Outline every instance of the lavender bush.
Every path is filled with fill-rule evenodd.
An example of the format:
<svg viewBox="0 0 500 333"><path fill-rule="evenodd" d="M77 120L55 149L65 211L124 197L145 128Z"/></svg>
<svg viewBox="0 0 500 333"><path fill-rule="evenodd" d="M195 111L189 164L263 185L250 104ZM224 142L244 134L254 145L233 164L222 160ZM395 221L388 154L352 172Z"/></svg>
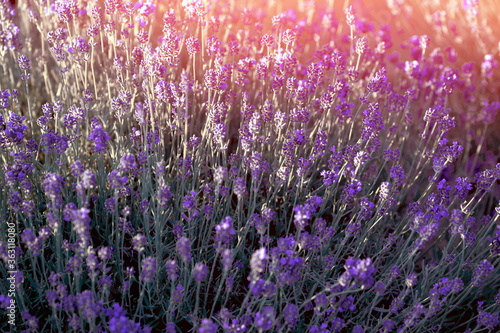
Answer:
<svg viewBox="0 0 500 333"><path fill-rule="evenodd" d="M500 308L500 186L498 98L500 92L498 22L499 4L474 0L412 3L393 1L378 5L299 0L294 8L286 8L285 2L212 0L150 1L19 0L14 8L8 0L0 0L0 221L0 317L0 330L7 332L392 332L497 332Z"/></svg>

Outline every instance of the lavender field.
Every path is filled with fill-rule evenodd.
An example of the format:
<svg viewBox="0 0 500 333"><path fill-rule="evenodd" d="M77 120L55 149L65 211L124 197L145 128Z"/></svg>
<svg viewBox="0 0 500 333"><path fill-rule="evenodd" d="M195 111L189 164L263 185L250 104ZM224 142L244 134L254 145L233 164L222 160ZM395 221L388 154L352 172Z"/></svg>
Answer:
<svg viewBox="0 0 500 333"><path fill-rule="evenodd" d="M0 332L189 332L204 333L227 332L378 332L499 332L500 294L500 73L500 4L497 0L344 1L126 0L0 0Z"/></svg>

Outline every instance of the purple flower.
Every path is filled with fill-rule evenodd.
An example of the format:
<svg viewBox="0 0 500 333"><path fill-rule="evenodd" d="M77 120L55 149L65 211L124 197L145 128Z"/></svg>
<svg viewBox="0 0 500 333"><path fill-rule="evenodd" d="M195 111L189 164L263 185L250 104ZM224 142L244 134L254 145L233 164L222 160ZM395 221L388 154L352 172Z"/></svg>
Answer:
<svg viewBox="0 0 500 333"><path fill-rule="evenodd" d="M46 297L47 301L52 308L55 308L60 305L57 301L59 297L58 293L54 290L47 290L46 295Z"/></svg>
<svg viewBox="0 0 500 333"><path fill-rule="evenodd" d="M386 200L389 198L391 185L389 182L383 182L380 187L379 193L380 197L382 200Z"/></svg>
<svg viewBox="0 0 500 333"><path fill-rule="evenodd" d="M114 303L112 309L106 310L106 314L109 318L108 324L110 333L121 333L125 332L136 333L141 333L146 331L141 330L140 323L135 323L127 318L126 313L121 307L118 303Z"/></svg>
<svg viewBox="0 0 500 333"><path fill-rule="evenodd" d="M254 320L254 324L258 330L260 332L269 330L273 327L275 318L275 312L273 307L271 306L265 306L262 310L262 312L257 312L255 315Z"/></svg>
<svg viewBox="0 0 500 333"><path fill-rule="evenodd" d="M255 299L259 299L263 296L269 297L275 293L275 285L271 282L265 283L267 282L263 279L257 279L259 280L254 280L250 282L249 286L250 292L251 290L252 295Z"/></svg>
<svg viewBox="0 0 500 333"><path fill-rule="evenodd" d="M411 274L407 276L405 283L408 288L410 288L414 287L417 283L418 279L417 274L413 273L411 273Z"/></svg>
<svg viewBox="0 0 500 333"><path fill-rule="evenodd" d="M0 109L4 109L8 107L9 105L8 101L10 96L10 94L8 90L0 90ZM4 124L4 121L3 116L0 116L0 126L1 128Z"/></svg>
<svg viewBox="0 0 500 333"><path fill-rule="evenodd" d="M274 117L275 125L278 130L282 130L285 127L287 118L285 113L279 111L275 113Z"/></svg>
<svg viewBox="0 0 500 333"><path fill-rule="evenodd" d="M451 227L449 231L451 235L458 235L464 233L464 229L463 225L464 215L460 209L454 209L451 211L450 222L450 227Z"/></svg>
<svg viewBox="0 0 500 333"><path fill-rule="evenodd" d="M246 194L246 183L244 179L240 177L237 177L234 183L234 192L237 196L239 200L245 196Z"/></svg>
<svg viewBox="0 0 500 333"><path fill-rule="evenodd" d="M350 223L349 223L345 230L346 237L350 237L355 235L361 231L361 223L359 222L352 222Z"/></svg>
<svg viewBox="0 0 500 333"><path fill-rule="evenodd" d="M378 295L382 295L384 294L386 290L386 286L381 282L379 281L375 283L374 290Z"/></svg>
<svg viewBox="0 0 500 333"><path fill-rule="evenodd" d="M352 178L349 182L345 187L341 195L341 197L342 201L349 204L352 203L358 193L361 192L362 188L362 182L357 179Z"/></svg>
<svg viewBox="0 0 500 333"><path fill-rule="evenodd" d="M145 199L141 201L139 205L139 210L142 215L146 215L149 207L149 201L146 199Z"/></svg>
<svg viewBox="0 0 500 333"><path fill-rule="evenodd" d="M201 138L198 137L194 135L189 139L188 146L190 148L196 149L199 145L201 142Z"/></svg>
<svg viewBox="0 0 500 333"><path fill-rule="evenodd" d="M54 208L58 208L63 202L61 193L65 185L64 177L60 175L53 173L48 173L45 178L43 185L46 194L55 206Z"/></svg>
<svg viewBox="0 0 500 333"><path fill-rule="evenodd" d="M277 170L276 175L280 184L285 183L286 180L290 173L290 168L283 166L282 166Z"/></svg>
<svg viewBox="0 0 500 333"><path fill-rule="evenodd" d="M379 136L380 131L386 128L385 127L378 103L370 103L368 109L363 112L364 116L361 132L362 139L367 140L372 139Z"/></svg>
<svg viewBox="0 0 500 333"><path fill-rule="evenodd" d="M129 179L125 176L122 177L117 170L113 170L108 176L108 183L111 189L120 189L125 185L128 180Z"/></svg>
<svg viewBox="0 0 500 333"><path fill-rule="evenodd" d="M499 109L500 111L500 103L498 102L491 102L491 103L487 100L486 100L480 114L480 118L482 118L484 124L492 124L498 111Z"/></svg>
<svg viewBox="0 0 500 333"><path fill-rule="evenodd" d="M319 327L315 326L313 326L311 327L309 333L330 333L330 330L328 330L328 324L324 323Z"/></svg>
<svg viewBox="0 0 500 333"><path fill-rule="evenodd" d="M166 330L165 328L166 333L177 333L176 327L175 323L170 322L166 324Z"/></svg>
<svg viewBox="0 0 500 333"><path fill-rule="evenodd" d="M299 205L294 208L294 223L297 229L299 230L303 230L305 226L307 226L308 222L311 217L311 213L308 207L300 205Z"/></svg>
<svg viewBox="0 0 500 333"><path fill-rule="evenodd" d="M490 54L486 54L483 61L481 65L481 73L487 77L491 77L493 74L493 70L498 66L498 62L494 60L494 56Z"/></svg>
<svg viewBox="0 0 500 333"><path fill-rule="evenodd" d="M286 45L294 43L294 42L297 38L295 31L295 29L286 29L282 34L282 42Z"/></svg>
<svg viewBox="0 0 500 333"><path fill-rule="evenodd" d="M43 241L35 236L32 230L28 228L22 232L21 237L22 242L25 243L29 250L36 256L38 255L43 245Z"/></svg>
<svg viewBox="0 0 500 333"><path fill-rule="evenodd" d="M73 225L73 231L78 235L79 239L79 245L82 249L86 249L89 245L90 241L90 227L91 219L89 216L90 210L86 208L76 209L76 206L72 203L70 203L65 206L64 211L64 219L67 221L72 221Z"/></svg>
<svg viewBox="0 0 500 333"><path fill-rule="evenodd" d="M24 131L28 129L27 125L23 124L25 117L16 114L9 110L10 117L9 121L4 132L9 141L17 145L21 143L24 137Z"/></svg>
<svg viewBox="0 0 500 333"><path fill-rule="evenodd" d="M7 308L11 303L11 298L8 296L0 295L0 308L7 310Z"/></svg>
<svg viewBox="0 0 500 333"><path fill-rule="evenodd" d="M102 153L106 151L107 142L110 141L110 137L104 130L101 125L97 125L92 131L89 136L89 139L95 143L95 151L99 153Z"/></svg>
<svg viewBox="0 0 500 333"><path fill-rule="evenodd" d="M146 257L142 262L142 269L141 275L140 277L142 282L149 283L153 282L153 280L156 270L157 266L156 265L156 258L152 257Z"/></svg>
<svg viewBox="0 0 500 333"><path fill-rule="evenodd" d="M276 212L270 208L267 208L263 210L262 214L262 218L264 222L269 224L275 217L276 216Z"/></svg>
<svg viewBox="0 0 500 333"><path fill-rule="evenodd" d="M207 274L208 276L209 269L207 265L201 262L199 262L195 264L193 271L193 278L196 282L201 283L205 281Z"/></svg>
<svg viewBox="0 0 500 333"><path fill-rule="evenodd" d="M74 273L76 275L80 275L82 271L82 267L83 261L81 257L76 255L69 258L68 263L65 268L65 271L69 273L70 272Z"/></svg>
<svg viewBox="0 0 500 333"><path fill-rule="evenodd" d="M170 186L162 185L159 190L158 193L158 203L165 209L167 206L168 201L173 197L173 195L170 191Z"/></svg>
<svg viewBox="0 0 500 333"><path fill-rule="evenodd" d="M96 181L95 176L93 172L89 170L85 170L81 175L82 180L76 184L76 188L78 196L82 197L80 198L85 198L85 191L89 189L94 188L96 184Z"/></svg>
<svg viewBox="0 0 500 333"><path fill-rule="evenodd" d="M398 266L395 266L390 269L390 275L392 279L396 279L400 274L400 270Z"/></svg>
<svg viewBox="0 0 500 333"><path fill-rule="evenodd" d="M326 170L322 170L320 174L323 177L323 181L324 185L329 186L333 185L334 182L338 181L338 177L337 172Z"/></svg>
<svg viewBox="0 0 500 333"><path fill-rule="evenodd" d="M396 314L401 310L404 305L405 304L403 300L404 298L404 294L402 295L400 295L393 299L389 307L389 311Z"/></svg>
<svg viewBox="0 0 500 333"><path fill-rule="evenodd" d="M64 115L63 116L62 121L63 119L63 124L68 130L70 129L74 131L76 134L77 126L82 124L84 122L85 118L85 111L81 108L79 108L73 105L68 109L68 113Z"/></svg>
<svg viewBox="0 0 500 333"><path fill-rule="evenodd" d="M446 297L451 293L457 293L463 290L464 285L461 279L458 278L451 280L447 278L442 278L440 282L433 285L433 288L429 291L429 295L430 303L426 315L428 318L438 313L441 309Z"/></svg>
<svg viewBox="0 0 500 333"><path fill-rule="evenodd" d="M222 123L218 123L213 126L213 140L214 144L221 148L221 149L225 147L225 140L227 129L227 128L226 124L221 122Z"/></svg>
<svg viewBox="0 0 500 333"><path fill-rule="evenodd" d="M448 286L450 290L451 293L458 293L462 291L464 287L464 285L463 281L459 278L456 278L448 282Z"/></svg>
<svg viewBox="0 0 500 333"><path fill-rule="evenodd" d="M302 276L301 274L303 269L305 265L305 259L288 255L287 256L275 257L273 254L273 260L272 269L273 273L277 275L276 277L278 286L291 285L301 280Z"/></svg>
<svg viewBox="0 0 500 333"><path fill-rule="evenodd" d="M251 272L250 276L252 280L259 277L261 273L263 273L266 267L267 261L267 253L266 248L261 248L257 250L252 254L250 262Z"/></svg>
<svg viewBox="0 0 500 333"><path fill-rule="evenodd" d="M403 183L405 179L405 175L404 170L400 165L396 164L391 168L390 173L391 176L394 180L396 186L401 186Z"/></svg>
<svg viewBox="0 0 500 333"><path fill-rule="evenodd" d="M375 204L370 201L366 198L365 197L360 199L360 210L359 214L360 218L364 220L368 220L371 216L375 207Z"/></svg>
<svg viewBox="0 0 500 333"><path fill-rule="evenodd" d="M171 299L174 306L181 303L183 299L184 294L183 287L180 285L178 285L175 290L172 291L172 297Z"/></svg>
<svg viewBox="0 0 500 333"><path fill-rule="evenodd" d="M475 176L475 178L476 186L480 189L481 189L485 191L491 191L490 187L493 183L495 180L493 173L491 170L486 170L482 172L478 172Z"/></svg>
<svg viewBox="0 0 500 333"><path fill-rule="evenodd" d="M437 222L425 224L421 226L417 229L417 233L418 232L420 237L416 240L414 246L419 249L422 250L425 246L425 244L435 236L439 229L440 223L439 221Z"/></svg>
<svg viewBox="0 0 500 333"><path fill-rule="evenodd" d="M219 185L223 183L225 178L227 174L227 170L225 167L219 166L216 170L214 174L214 181Z"/></svg>
<svg viewBox="0 0 500 333"><path fill-rule="evenodd" d="M234 238L235 232L234 228L233 227L233 221L231 217L227 216L221 222L221 223L215 226L216 235L215 236L215 241L219 243L221 243L221 245L225 246L229 245L233 238Z"/></svg>
<svg viewBox="0 0 500 333"><path fill-rule="evenodd" d="M79 161L78 160L74 162L71 167L72 169L72 173L74 177L78 177L84 172L84 168L83 164Z"/></svg>
<svg viewBox="0 0 500 333"><path fill-rule="evenodd" d="M24 332L35 332L39 331L39 324L38 319L34 316L31 315L28 310L26 310L21 313L21 315L23 320L28 329L28 330Z"/></svg>
<svg viewBox="0 0 500 333"><path fill-rule="evenodd" d="M177 240L178 239L182 237L184 231L184 227L182 225L178 224L176 224L172 229L172 231Z"/></svg>
<svg viewBox="0 0 500 333"><path fill-rule="evenodd" d="M179 255L184 262L186 262L190 260L191 256L191 245L189 240L185 237L182 237L177 240L176 247L176 249Z"/></svg>
<svg viewBox="0 0 500 333"><path fill-rule="evenodd" d="M99 286L100 290L109 289L113 283L113 280L111 276L107 275L102 275L104 276L99 277Z"/></svg>
<svg viewBox="0 0 500 333"><path fill-rule="evenodd" d="M145 236L142 234L138 234L134 236L132 240L132 244L135 251L139 252L137 253L142 253L145 249L145 245L147 240Z"/></svg>
<svg viewBox="0 0 500 333"><path fill-rule="evenodd" d="M290 303L285 306L285 307L283 311L283 316L286 323L290 328L291 329L295 328L298 322L299 316L298 308L295 304L291 303Z"/></svg>
<svg viewBox="0 0 500 333"><path fill-rule="evenodd" d="M478 315L477 321L477 325L480 326L484 326L489 329L493 331L498 324L499 320L499 315L498 313L492 314L485 312L483 312Z"/></svg>
<svg viewBox="0 0 500 333"><path fill-rule="evenodd" d="M166 270L168 278L172 281L176 281L178 277L177 269L178 271L177 261L173 259L172 260L168 260L166 263Z"/></svg>
<svg viewBox="0 0 500 333"><path fill-rule="evenodd" d="M80 316L84 319L92 319L97 317L102 310L102 304L95 301L93 291L87 290L79 294L75 297Z"/></svg>
<svg viewBox="0 0 500 333"><path fill-rule="evenodd" d="M113 251L112 248L108 247L101 247L98 252L98 256L101 261L105 261L110 259L112 255Z"/></svg>
<svg viewBox="0 0 500 333"><path fill-rule="evenodd" d="M183 204L183 208L189 211L192 211L196 209L196 202L195 195L196 197L196 192L193 191L189 194L191 195L186 195L184 198Z"/></svg>
<svg viewBox="0 0 500 333"><path fill-rule="evenodd" d="M483 285L484 281L488 276L490 273L494 271L494 266L487 261L489 260L484 259L476 268L472 280L472 285L478 287Z"/></svg>
<svg viewBox="0 0 500 333"><path fill-rule="evenodd" d="M24 55L20 55L18 58L18 63L21 70L22 71L26 71L30 69L30 60Z"/></svg>
<svg viewBox="0 0 500 333"><path fill-rule="evenodd" d="M345 9L346 21L349 26L353 26L355 22L355 18L354 16L355 12L351 5Z"/></svg>
<svg viewBox="0 0 500 333"><path fill-rule="evenodd" d="M353 329L352 333L363 333L365 332L362 326L360 325L356 325Z"/></svg>
<svg viewBox="0 0 500 333"><path fill-rule="evenodd" d="M497 230L494 238L490 237L488 239L490 243L491 247L490 252L492 256L496 256L500 255L500 225L497 225Z"/></svg>
<svg viewBox="0 0 500 333"><path fill-rule="evenodd" d="M8 203L11 208L15 213L19 213L21 211L23 202L21 196L20 198L19 193L18 191L14 191L11 189L10 188Z"/></svg>
<svg viewBox="0 0 500 333"><path fill-rule="evenodd" d="M198 39L198 38L192 36L186 39L186 46L189 54L192 56L199 52L200 50L200 45Z"/></svg>
<svg viewBox="0 0 500 333"><path fill-rule="evenodd" d="M131 172L131 171L136 169L137 165L135 161L135 156L132 154L127 153L123 155L118 166L118 169L123 172Z"/></svg>
<svg viewBox="0 0 500 333"><path fill-rule="evenodd" d="M346 262L344 266L346 270L339 278L339 282L341 286L346 287L354 280L362 289L366 289L372 286L374 282L372 275L375 271L370 258L362 259L356 259L349 257Z"/></svg>
<svg viewBox="0 0 500 333"><path fill-rule="evenodd" d="M500 290L497 295L496 295L494 299L496 304L496 305L500 305Z"/></svg>
<svg viewBox="0 0 500 333"><path fill-rule="evenodd" d="M293 108L290 113L290 120L293 122L307 123L309 120L309 115L310 113L308 109L304 107L299 107L297 108ZM296 130L296 133L299 133L299 141L297 142L305 142L303 137L301 136L304 131L305 130ZM297 144L301 144L303 143L299 143Z"/></svg>
<svg viewBox="0 0 500 333"><path fill-rule="evenodd" d="M359 168L365 165L369 158L370 157L367 152L363 151L358 151L360 152L357 152L355 157L354 158L354 166L357 168Z"/></svg>
<svg viewBox="0 0 500 333"><path fill-rule="evenodd" d="M227 84L226 80L230 77L231 69L223 65L220 69L216 69L212 68L206 71L204 77L204 81L205 85L208 89L222 92L227 88ZM222 122L215 122L220 124ZM224 118L218 118L221 120Z"/></svg>
<svg viewBox="0 0 500 333"><path fill-rule="evenodd" d="M367 40L365 37L361 37L356 40L355 51L358 55L360 55L364 54L367 50Z"/></svg>
<svg viewBox="0 0 500 333"><path fill-rule="evenodd" d="M86 260L87 267L93 272L97 269L98 265L98 259L95 253L95 251L94 249L90 249Z"/></svg>
<svg viewBox="0 0 500 333"><path fill-rule="evenodd" d="M155 91L156 97L164 102L166 102L171 98L173 97L173 92L172 94L171 86L166 82L162 80L160 80L157 84L154 91Z"/></svg>
<svg viewBox="0 0 500 333"><path fill-rule="evenodd" d="M274 36L273 36L269 34L264 34L261 39L261 44L265 45L270 48L271 47L274 45L275 40Z"/></svg>
<svg viewBox="0 0 500 333"><path fill-rule="evenodd" d="M440 172L446 167L455 161L461 154L464 148L456 143L458 142L453 142L452 146L446 146L447 139L442 139L439 143L438 149L433 157L433 168L436 173Z"/></svg>
<svg viewBox="0 0 500 333"><path fill-rule="evenodd" d="M395 323L394 321L390 319L386 319L383 323L381 332L389 332L393 331L394 327L395 327Z"/></svg>
<svg viewBox="0 0 500 333"><path fill-rule="evenodd" d="M203 206L203 213L205 214L205 218L208 220L210 220L212 218L213 210L213 205L211 204L207 204Z"/></svg>
<svg viewBox="0 0 500 333"><path fill-rule="evenodd" d="M205 318L201 320L201 324L199 328L198 329L198 333L216 333L217 331L217 325L214 323L209 319L208 319Z"/></svg>
<svg viewBox="0 0 500 333"><path fill-rule="evenodd" d="M331 328L332 332L341 332L345 325L345 323L344 319L337 317L338 318L334 318L331 322Z"/></svg>
<svg viewBox="0 0 500 333"><path fill-rule="evenodd" d="M367 85L367 90L370 92L378 92L381 88L387 81L386 73L387 73L386 69L385 68L381 68L370 81Z"/></svg>
<svg viewBox="0 0 500 333"><path fill-rule="evenodd" d="M105 209L108 214L112 214L115 213L116 207L116 202L115 198L108 198L105 202Z"/></svg>
<svg viewBox="0 0 500 333"><path fill-rule="evenodd" d="M398 149L390 150L392 149L388 149L383 152L383 158L388 162L396 162L399 160L400 154L400 150Z"/></svg>
<svg viewBox="0 0 500 333"><path fill-rule="evenodd" d="M412 310L406 315L404 321L404 325L407 327L411 327L416 325L420 319L421 316L426 314L426 310L424 306L422 304L418 303L418 304L414 306Z"/></svg>
<svg viewBox="0 0 500 333"><path fill-rule="evenodd" d="M223 268L224 272L228 272L230 270L233 260L233 254L231 250L229 249L225 249L224 251L223 249L221 261L223 265Z"/></svg>

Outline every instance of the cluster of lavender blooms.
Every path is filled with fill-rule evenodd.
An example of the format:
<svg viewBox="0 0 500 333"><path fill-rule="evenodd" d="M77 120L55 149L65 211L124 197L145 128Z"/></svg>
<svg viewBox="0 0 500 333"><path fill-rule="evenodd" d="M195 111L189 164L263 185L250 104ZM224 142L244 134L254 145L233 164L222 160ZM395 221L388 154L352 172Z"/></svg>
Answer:
<svg viewBox="0 0 500 333"><path fill-rule="evenodd" d="M411 5L403 1L387 1L379 12L370 15L364 7L334 7L334 1L299 1L295 10L278 1L243 2L227 0L137 1L19 0L15 8L6 0L0 0L0 277L0 330L7 332L324 332L482 332L499 330L500 294L500 146L498 110L500 44L477 0L455 1L440 7L440 1ZM15 258L15 296L9 293L10 259ZM16 303L15 326L5 320L10 303ZM408 24L428 20L420 34ZM17 226L14 242L6 235L10 224Z"/></svg>

